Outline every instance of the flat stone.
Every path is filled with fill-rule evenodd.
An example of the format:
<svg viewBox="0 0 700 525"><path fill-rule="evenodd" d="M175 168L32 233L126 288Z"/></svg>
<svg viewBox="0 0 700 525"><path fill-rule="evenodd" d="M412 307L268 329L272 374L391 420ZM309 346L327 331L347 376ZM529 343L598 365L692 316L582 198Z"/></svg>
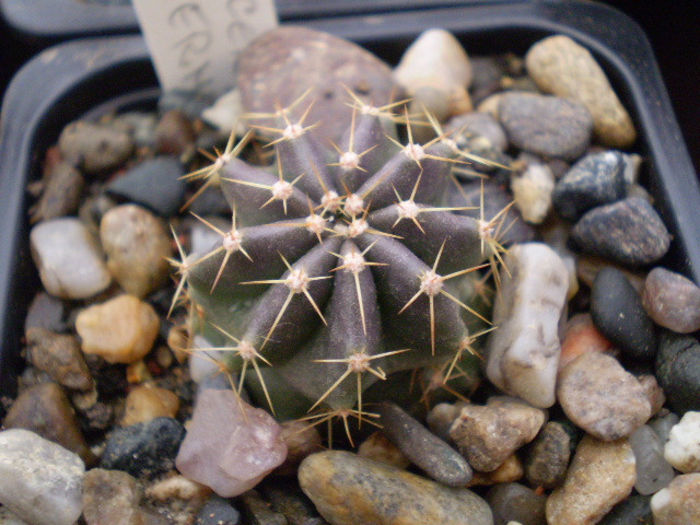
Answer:
<svg viewBox="0 0 700 525"><path fill-rule="evenodd" d="M132 389L126 397L126 401L124 415L122 419L122 425L127 426L143 422L147 422L159 417L165 417L174 418L178 411L180 404L178 396L173 392L166 389L148 385L139 385Z"/></svg>
<svg viewBox="0 0 700 525"><path fill-rule="evenodd" d="M636 378L624 370L614 357L598 353L586 353L577 358L561 371L557 391L557 398L568 418L576 425L601 440L610 441L628 436L647 421L650 416L651 408L643 390Z"/></svg>
<svg viewBox="0 0 700 525"><path fill-rule="evenodd" d="M690 333L700 329L700 287L682 275L657 266L647 276L642 294L642 302L645 310L656 323L675 332L682 333Z"/></svg>
<svg viewBox="0 0 700 525"><path fill-rule="evenodd" d="M514 172L511 176L511 187L516 205L520 211L524 220L532 224L541 224L544 220L552 207L552 194L555 187L555 179L549 167L545 164L538 162L529 162L524 172L520 174Z"/></svg>
<svg viewBox="0 0 700 525"><path fill-rule="evenodd" d="M655 366L657 379L662 387L670 405L678 414L682 414L689 410L700 411L700 343L693 337L674 334L670 332L664 332L659 339L658 351Z"/></svg>
<svg viewBox="0 0 700 525"><path fill-rule="evenodd" d="M27 356L29 361L36 367L45 372L58 383L68 388L78 390L91 390L95 385L80 348L80 344L75 336L59 334L40 327L30 327L26 332Z"/></svg>
<svg viewBox="0 0 700 525"><path fill-rule="evenodd" d="M653 323L644 310L640 296L629 282L623 273L613 267L606 267L601 270L595 278L591 292L591 313L593 321L600 332L625 354L635 360L648 361L654 359L657 349L657 339Z"/></svg>
<svg viewBox="0 0 700 525"><path fill-rule="evenodd" d="M88 354L95 354L100 356L110 363L133 363L144 357L151 349L159 331L160 321L158 316L150 305L131 295L121 295L104 303L91 306L79 313L76 320L76 329L82 340L82 350Z"/></svg>
<svg viewBox="0 0 700 525"><path fill-rule="evenodd" d="M637 476L635 487L636 491L643 495L651 495L669 484L675 475L673 469L664 457L664 448L660 438L649 425L642 425L631 435L629 440L635 455Z"/></svg>
<svg viewBox="0 0 700 525"><path fill-rule="evenodd" d="M559 486L564 481L570 458L570 438L565 428L558 422L549 421L542 429L528 448L525 460L525 475L531 486L542 487L549 489Z"/></svg>
<svg viewBox="0 0 700 525"><path fill-rule="evenodd" d="M433 434L419 422L394 403L384 402L378 408L384 433L403 453L411 462L425 472L428 477L446 485L455 487L467 485L472 476L472 472L470 467L462 456L444 441Z"/></svg>
<svg viewBox="0 0 700 525"><path fill-rule="evenodd" d="M112 195L142 205L163 217L169 217L177 213L185 194L186 182L180 179L185 173L183 165L176 157L168 156L160 156L144 161L132 168L123 175L111 181L106 187L106 191Z"/></svg>
<svg viewBox="0 0 700 525"><path fill-rule="evenodd" d="M576 163L571 168L558 182L552 196L554 207L561 216L570 220L576 220L585 212L594 207L620 200L626 196L625 163L622 154L616 151L604 151L606 152L588 154Z"/></svg>
<svg viewBox="0 0 700 525"><path fill-rule="evenodd" d="M543 91L580 102L589 110L593 118L595 134L598 140L607 146L624 148L633 144L636 138L636 133L630 117L620 102L603 71L588 50L564 35L557 35L541 40L532 46L526 55L525 59L528 72L539 88Z"/></svg>
<svg viewBox="0 0 700 525"><path fill-rule="evenodd" d="M107 257L107 267L116 280L127 293L142 298L161 287L167 281L169 268L168 258L172 252L169 236L161 220L140 206L129 204L125 204L111 209L104 215L100 224L100 238Z"/></svg>
<svg viewBox="0 0 700 525"><path fill-rule="evenodd" d="M205 503L199 511L194 525L239 525L241 522L241 516L239 511L237 510L225 499L213 494Z"/></svg>
<svg viewBox="0 0 700 525"><path fill-rule="evenodd" d="M579 103L568 99L523 92L506 92L500 99L498 109L498 118L505 129L511 144L525 151L543 156L574 160L581 156L587 148L590 141L593 124L591 116L587 109Z"/></svg>
<svg viewBox="0 0 700 525"><path fill-rule="evenodd" d="M111 282L111 276L103 261L103 255L98 243L81 221L75 218L59 218L43 222L31 229L30 242L32 257L37 267L41 281L47 292L56 297L67 299L85 299L105 290Z"/></svg>
<svg viewBox="0 0 700 525"><path fill-rule="evenodd" d="M82 513L82 487L85 468L83 462L78 456L59 445L43 438L32 432L22 429L11 429L0 432L0 502L22 520L35 525L73 525Z"/></svg>
<svg viewBox="0 0 700 525"><path fill-rule="evenodd" d="M600 522L600 525L654 525L650 504L651 496L632 495L617 504Z"/></svg>
<svg viewBox="0 0 700 525"><path fill-rule="evenodd" d="M357 45L329 34L301 27L282 26L265 33L251 42L241 54L238 63L238 86L241 92L242 105L245 112L271 112L278 105L284 107L290 104L310 89L299 114L303 112L311 101L315 102L305 122L309 124L320 123L316 130L317 135L339 144L350 120L352 109L346 105L349 100L345 87L360 95L362 99L377 106L386 104L400 96L396 89L390 68L369 52ZM271 125L268 119L259 123Z"/></svg>
<svg viewBox="0 0 700 525"><path fill-rule="evenodd" d="M473 525L491 525L493 521L492 514L486 502L467 489L450 488L410 473L342 451L324 451L307 457L301 464L298 477L301 488L314 503L321 515L333 525L354 525L360 523L383 525L406 523L438 523L446 525L464 524Z"/></svg>
<svg viewBox="0 0 700 525"><path fill-rule="evenodd" d="M210 487L222 497L233 497L251 489L286 459L287 448L281 437L281 428L269 414L262 409L254 408L238 398L234 391L208 389L199 394L187 434L177 456L176 463L178 470L186 477Z"/></svg>
<svg viewBox="0 0 700 525"><path fill-rule="evenodd" d="M509 272L502 277L500 294L496 296L493 315L493 323L500 328L490 334L486 345L487 353L486 373L489 380L507 393L522 398L536 407L545 408L555 403L555 385L560 351L559 322L566 300L569 282L568 270L562 260L551 248L541 243L526 243L511 247L505 259Z"/></svg>
<svg viewBox="0 0 700 525"><path fill-rule="evenodd" d="M126 161L132 153L134 145L130 135L126 132L108 124L101 124L84 121L76 121L65 127L59 136L58 145L64 159L89 174L98 174L116 168Z"/></svg>
<svg viewBox="0 0 700 525"><path fill-rule="evenodd" d="M543 495L539 495L529 488L517 483L504 483L491 488L487 494L486 499L493 512L495 524L505 524L512 521L518 522L522 525L543 525L545 521L545 503L547 498Z"/></svg>
<svg viewBox="0 0 700 525"><path fill-rule="evenodd" d="M574 244L584 253L601 256L626 265L633 266L649 264L655 262L665 255L669 248L671 237L658 214L647 201L638 197L631 197L614 203L593 208L584 214L572 229L571 238Z"/></svg>
<svg viewBox="0 0 700 525"><path fill-rule="evenodd" d="M78 208L85 180L80 172L67 162L59 162L49 171L41 196L36 204L30 210L31 222L35 222L53 219L73 214Z"/></svg>
<svg viewBox="0 0 700 525"><path fill-rule="evenodd" d="M491 397L486 406L467 404L462 408L459 416L454 422L450 430L450 436L474 470L485 472L496 470L514 451L534 439L545 420L545 412L513 398L503 397Z"/></svg>
<svg viewBox="0 0 700 525"><path fill-rule="evenodd" d="M139 505L142 495L142 491L136 479L125 472L117 470L107 470L95 467L86 473L83 483L83 514L87 525L100 525L104 524L117 525L141 525L145 522Z"/></svg>
<svg viewBox="0 0 700 525"><path fill-rule="evenodd" d="M654 520L654 525L665 525L692 524L700 523L700 473L692 473L677 476L668 486L655 494L651 500L651 508Z"/></svg>
<svg viewBox="0 0 700 525"><path fill-rule="evenodd" d="M80 456L84 462L89 464L95 462L95 457L90 450L80 429L77 418L63 389L55 383L50 382L34 386L26 390L14 401L3 422L4 428L19 428L29 430L46 439L56 443Z"/></svg>
<svg viewBox="0 0 700 525"><path fill-rule="evenodd" d="M676 469L683 473L700 472L700 412L694 411L688 411L683 416L679 422L671 428L668 442L665 445L663 454L666 460Z"/></svg>
<svg viewBox="0 0 700 525"><path fill-rule="evenodd" d="M185 430L181 424L172 418L160 417L145 423L140 423L115 430L109 437L102 455L100 466L106 469L122 470L138 478L151 478L173 469L175 457L185 434Z"/></svg>
<svg viewBox="0 0 700 525"><path fill-rule="evenodd" d="M563 485L552 492L546 501L546 516L548 525L581 525L597 522L616 504L629 495L633 488L636 479L634 454L626 438L611 442L604 442L586 435L579 444Z"/></svg>

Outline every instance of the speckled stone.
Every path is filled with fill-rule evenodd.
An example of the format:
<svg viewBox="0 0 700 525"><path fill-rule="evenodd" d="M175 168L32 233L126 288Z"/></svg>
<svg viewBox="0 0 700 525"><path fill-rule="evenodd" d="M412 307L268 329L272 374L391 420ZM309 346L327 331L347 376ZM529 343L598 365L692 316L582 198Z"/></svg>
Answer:
<svg viewBox="0 0 700 525"><path fill-rule="evenodd" d="M142 491L136 479L123 471L95 468L87 472L84 478L83 499L83 514L87 525L144 525L143 516L139 507Z"/></svg>
<svg viewBox="0 0 700 525"><path fill-rule="evenodd" d="M84 179L80 172L68 163L60 162L51 169L39 200L30 210L31 220L35 222L57 218L73 214L78 208L84 184Z"/></svg>
<svg viewBox="0 0 700 525"><path fill-rule="evenodd" d="M694 337L678 335L671 332L664 332L661 336L655 366L657 379L662 387L670 405L678 414L682 414L689 410L700 411L700 343Z"/></svg>
<svg viewBox="0 0 700 525"><path fill-rule="evenodd" d="M570 436L560 423L549 421L542 429L536 438L529 447L525 459L525 475L530 485L536 487L540 486L547 489L556 487L564 480L570 457Z"/></svg>
<svg viewBox="0 0 700 525"><path fill-rule="evenodd" d="M700 523L700 473L679 475L665 488L656 493L651 500L651 508L654 519L654 525L666 525L695 524Z"/></svg>
<svg viewBox="0 0 700 525"><path fill-rule="evenodd" d="M465 485L471 478L472 472L470 467L462 456L444 441L433 434L419 422L394 403L384 402L378 408L384 433L403 453L411 462L425 472L427 476L446 485L456 487Z"/></svg>
<svg viewBox="0 0 700 525"><path fill-rule="evenodd" d="M108 124L100 124L84 121L77 121L66 126L59 136L58 145L62 155L68 162L90 174L100 173L117 167L126 161L130 156L134 146L131 138L128 133Z"/></svg>
<svg viewBox="0 0 700 525"><path fill-rule="evenodd" d="M579 103L568 99L523 92L504 93L499 102L498 117L505 129L511 144L523 150L547 157L554 157L573 160L582 155L589 144L593 125L591 116L587 109Z"/></svg>
<svg viewBox="0 0 700 525"><path fill-rule="evenodd" d="M642 303L646 311L656 323L675 332L682 333L690 333L700 329L700 287L682 275L657 266L647 276L642 294Z"/></svg>
<svg viewBox="0 0 700 525"><path fill-rule="evenodd" d="M541 90L580 102L589 110L593 118L595 134L602 143L612 147L627 147L633 144L636 138L636 133L630 117L620 102L603 71L589 51L565 35L557 35L541 40L532 46L525 56L527 71Z"/></svg>
<svg viewBox="0 0 700 525"><path fill-rule="evenodd" d="M573 316L568 320L565 329L564 337L561 345L562 349L559 364L559 371L568 364L580 355L589 352L610 352L613 348L613 344L601 334L595 326L589 313L581 313Z"/></svg>
<svg viewBox="0 0 700 525"><path fill-rule="evenodd" d="M26 330L27 355L28 359L35 367L46 372L49 376L60 384L68 388L78 390L89 390L94 388L94 382L80 348L80 344L75 336L71 335L58 334L49 330L38 327L31 327Z"/></svg>
<svg viewBox="0 0 700 525"><path fill-rule="evenodd" d="M575 245L585 253L604 257L620 263L631 266L650 264L660 259L669 249L671 237L658 214L647 201L638 197L631 197L614 203L593 208L584 214L572 229L571 238Z"/></svg>
<svg viewBox="0 0 700 525"><path fill-rule="evenodd" d="M446 525L493 525L492 513L486 502L467 489L450 488L410 473L342 451L325 451L307 457L301 464L298 477L302 489L313 502L322 516L334 525L356 525L361 522L382 525L418 523L438 523Z"/></svg>
<svg viewBox="0 0 700 525"><path fill-rule="evenodd" d="M616 504L629 495L632 490L636 478L634 454L631 447L626 439L609 442L604 442L586 435L579 444L563 485L552 492L546 501L546 515L548 525L585 525L597 522Z"/></svg>
<svg viewBox="0 0 700 525"><path fill-rule="evenodd" d="M568 418L576 425L601 440L612 441L629 435L648 420L651 410L649 403L641 386L634 376L625 371L613 357L598 353L586 353L577 358L561 371L557 388L557 398Z"/></svg>

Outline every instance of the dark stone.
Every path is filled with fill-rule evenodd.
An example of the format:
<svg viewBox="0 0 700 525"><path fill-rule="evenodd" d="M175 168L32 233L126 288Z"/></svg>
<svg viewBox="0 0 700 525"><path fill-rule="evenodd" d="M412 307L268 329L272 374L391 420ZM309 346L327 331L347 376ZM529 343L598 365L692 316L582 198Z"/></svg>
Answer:
<svg viewBox="0 0 700 525"><path fill-rule="evenodd" d="M184 153L194 150L194 144L196 137L192 123L188 117L181 111L177 109L173 109L165 112L158 123L155 130L155 136L156 148L159 153L173 155L178 157Z"/></svg>
<svg viewBox="0 0 700 525"><path fill-rule="evenodd" d="M151 478L174 468L174 460L185 434L185 428L175 419L164 417L159 417L145 423L140 423L115 430L109 438L102 456L100 467L108 469L123 470L138 478L142 477Z"/></svg>
<svg viewBox="0 0 700 525"><path fill-rule="evenodd" d="M290 525L325 525L328 523L324 519L319 516L317 511L310 499L304 494L296 482L289 479L280 478L264 482L260 489L267 500L271 503L274 510L284 515Z"/></svg>
<svg viewBox="0 0 700 525"><path fill-rule="evenodd" d="M516 521L524 525L542 525L546 524L545 513L546 496L539 495L529 488L517 483L504 483L496 485L487 492L486 499L490 506L493 513L494 525L505 525L511 521Z"/></svg>
<svg viewBox="0 0 700 525"><path fill-rule="evenodd" d="M464 458L455 450L395 404L388 402L382 402L379 407L378 411L381 416L381 422L385 436L396 445L411 462L423 470L428 476L437 481L454 487L465 486L471 479L473 474L471 468Z"/></svg>
<svg viewBox="0 0 700 525"><path fill-rule="evenodd" d="M591 298L591 314L596 328L625 354L634 359L641 360L652 360L656 354L657 342L653 323L644 310L640 296L621 271L611 267L606 267L599 271L593 283Z"/></svg>
<svg viewBox="0 0 700 525"><path fill-rule="evenodd" d="M109 194L143 205L163 217L168 217L177 213L184 197L186 184L180 177L184 174L184 169L181 163L176 157L168 156L160 156L153 159L147 160L139 164L120 177L109 183L106 189Z"/></svg>
<svg viewBox="0 0 700 525"><path fill-rule="evenodd" d="M658 214L646 200L636 197L632 197L614 203L594 208L583 215L571 231L571 239L574 246L586 253L608 258L619 263L632 266L650 264L660 259L669 249L671 237Z"/></svg>
<svg viewBox="0 0 700 525"><path fill-rule="evenodd" d="M656 377L663 389L669 403L674 410L681 417L687 411L695 411L700 410L700 342L693 337L678 335L664 330L660 338L658 354L656 360Z"/></svg>
<svg viewBox="0 0 700 525"><path fill-rule="evenodd" d="M505 128L511 144L526 151L547 157L554 157L569 160L576 159L584 153L589 144L593 127L593 121L591 115L583 105L567 99L530 93L513 92L504 94L500 100L498 109L500 122Z"/></svg>
<svg viewBox="0 0 700 525"><path fill-rule="evenodd" d="M288 525L288 522L284 515L273 510L268 502L264 500L256 490L251 490L238 497L247 523L251 525Z"/></svg>
<svg viewBox="0 0 700 525"><path fill-rule="evenodd" d="M238 525L241 521L241 514L225 499L213 494L206 502L197 514L195 525Z"/></svg>
<svg viewBox="0 0 700 525"><path fill-rule="evenodd" d="M339 143L347 127L352 111L346 104L349 100L346 87L378 107L401 98L401 92L394 83L391 69L374 55L355 44L332 35L297 26L282 26L257 37L241 54L238 63L238 81L244 112L271 112L278 105L283 107L291 104L310 88L310 92L300 106L299 116L311 102L315 102L306 120L305 125L321 122L316 130L318 136ZM271 120L267 119L256 123L269 125Z"/></svg>
<svg viewBox="0 0 700 525"><path fill-rule="evenodd" d="M599 523L599 525L653 525L654 522L650 506L650 502L651 496L634 495L627 498L615 506Z"/></svg>
<svg viewBox="0 0 700 525"><path fill-rule="evenodd" d="M470 86L470 90L472 101L475 106L485 98L494 93L501 90L501 80L505 73L504 69L494 57L470 57L470 61L472 68L472 81Z"/></svg>
<svg viewBox="0 0 700 525"><path fill-rule="evenodd" d="M570 457L570 439L568 433L560 423L554 422L548 422L528 448L528 452L524 462L525 475L529 483L536 487L553 488L563 483Z"/></svg>
<svg viewBox="0 0 700 525"><path fill-rule="evenodd" d="M577 220L583 212L598 206L619 200L625 197L626 189L624 174L625 163L621 154L615 151L608 151L599 153L587 155L576 163L559 181L555 187L552 197L554 206L557 212L563 217L570 220Z"/></svg>

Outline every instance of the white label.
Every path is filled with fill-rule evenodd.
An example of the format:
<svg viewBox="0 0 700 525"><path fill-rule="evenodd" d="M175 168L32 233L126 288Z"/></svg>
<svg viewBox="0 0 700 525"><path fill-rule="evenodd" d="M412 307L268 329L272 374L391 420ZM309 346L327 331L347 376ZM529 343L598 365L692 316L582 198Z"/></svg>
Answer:
<svg viewBox="0 0 700 525"><path fill-rule="evenodd" d="M277 22L274 0L132 0L162 88L167 91L177 89L219 95L235 87L235 71L238 53L256 36L275 27Z"/></svg>

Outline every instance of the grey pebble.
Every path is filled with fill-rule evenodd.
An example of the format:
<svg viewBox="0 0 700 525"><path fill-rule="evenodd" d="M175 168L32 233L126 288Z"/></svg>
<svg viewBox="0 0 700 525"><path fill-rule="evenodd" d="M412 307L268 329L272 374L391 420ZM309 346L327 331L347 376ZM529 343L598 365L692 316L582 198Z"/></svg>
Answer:
<svg viewBox="0 0 700 525"><path fill-rule="evenodd" d="M632 434L629 441L635 455L637 476L634 488L642 495L651 495L669 484L675 475L673 468L664 457L664 445L660 438L650 426L644 424Z"/></svg>
<svg viewBox="0 0 700 525"><path fill-rule="evenodd" d="M658 214L646 200L636 197L631 197L614 203L593 208L584 214L572 229L571 239L575 246L585 253L605 257L617 262L631 266L643 265L653 263L665 255L670 246L671 237Z"/></svg>
<svg viewBox="0 0 700 525"><path fill-rule="evenodd" d="M274 510L284 515L290 525L326 525L327 522L319 516L312 502L302 491L298 484L287 479L280 478L265 481L259 488L266 500L271 503Z"/></svg>
<svg viewBox="0 0 700 525"><path fill-rule="evenodd" d="M599 525L653 525L653 518L650 506L650 496L636 495L632 495L616 505L599 523Z"/></svg>
<svg viewBox="0 0 700 525"><path fill-rule="evenodd" d="M199 511L196 518L195 525L238 525L241 521L241 515L229 502L229 501L214 494L212 494Z"/></svg>
<svg viewBox="0 0 700 525"><path fill-rule="evenodd" d="M466 485L472 479L472 471L469 465L462 456L444 441L433 434L419 422L395 404L390 402L382 402L378 409L384 434L398 447L411 462L420 468L431 478L446 485L458 487Z"/></svg>
<svg viewBox="0 0 700 525"><path fill-rule="evenodd" d="M669 438L671 429L681 420L678 415L672 412L667 412L667 413L658 415L647 424L653 429L660 439L662 444L665 445Z"/></svg>
<svg viewBox="0 0 700 525"><path fill-rule="evenodd" d="M615 150L587 155L577 162L558 182L552 195L554 207L561 216L570 220L577 220L583 212L600 205L616 201L626 196L626 186L624 172L625 163L621 154Z"/></svg>
<svg viewBox="0 0 700 525"><path fill-rule="evenodd" d="M700 329L700 287L684 276L661 267L657 267L651 270L647 276L642 294L642 303L646 311L656 323L675 332L682 333L690 333Z"/></svg>
<svg viewBox="0 0 700 525"><path fill-rule="evenodd" d="M526 151L547 157L555 157L567 160L574 160L583 154L590 141L593 125L592 117L586 108L579 103L567 99L530 93L512 92L503 95L498 108L500 121L506 131L511 144Z"/></svg>
<svg viewBox="0 0 700 525"><path fill-rule="evenodd" d="M494 525L505 525L513 521L518 522L522 525L546 525L545 508L546 496L537 494L531 489L521 484L512 482L499 484L490 489L486 495L486 499L491 507L494 517Z"/></svg>
<svg viewBox="0 0 700 525"><path fill-rule="evenodd" d="M700 344L697 339L690 336L678 335L668 331L664 331L659 340L659 349L655 364L656 376L666 395L670 405L680 416L689 410L700 411Z"/></svg>
<svg viewBox="0 0 700 525"><path fill-rule="evenodd" d="M126 132L108 124L100 124L84 121L77 121L66 126L59 136L58 145L63 158L73 165L89 174L98 174L118 167L126 161L132 153L134 145L130 135Z"/></svg>
<svg viewBox="0 0 700 525"><path fill-rule="evenodd" d="M508 141L504 130L500 123L488 113L472 112L452 117L445 126L445 133L454 132L449 136L459 144L461 140L465 142L465 146L471 149L480 149L477 143L469 145L481 138L487 141L484 146L488 145L502 151L506 149L508 145Z"/></svg>
<svg viewBox="0 0 700 525"><path fill-rule="evenodd" d="M529 483L534 487L554 488L563 482L569 462L571 451L571 440L565 428L558 422L550 421L542 429L536 438L529 446L524 463L525 475Z"/></svg>
<svg viewBox="0 0 700 525"><path fill-rule="evenodd" d="M66 321L67 310L66 305L63 301L48 294L42 291L37 293L30 304L25 321L24 327L25 331L32 327L37 327L42 328L56 332L62 332L68 329L68 325Z"/></svg>
<svg viewBox="0 0 700 525"><path fill-rule="evenodd" d="M459 400L456 404L446 403L438 403L429 411L426 417L426 422L429 428L432 432L443 440L449 443L451 440L449 433L450 428L455 420L459 415L465 403Z"/></svg>

